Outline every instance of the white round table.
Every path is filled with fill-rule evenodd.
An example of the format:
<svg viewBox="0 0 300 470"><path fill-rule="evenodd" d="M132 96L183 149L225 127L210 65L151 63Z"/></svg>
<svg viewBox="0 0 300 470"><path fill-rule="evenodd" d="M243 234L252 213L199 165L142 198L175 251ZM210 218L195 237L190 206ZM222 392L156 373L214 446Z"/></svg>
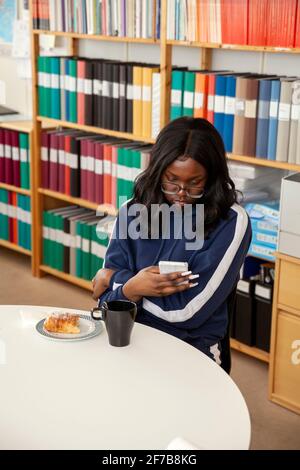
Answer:
<svg viewBox="0 0 300 470"><path fill-rule="evenodd" d="M135 324L130 345L124 348L110 347L105 329L99 336L88 340L66 343L50 340L40 335L35 329L35 324L49 313L58 309L50 307L1 305L0 313L0 449L147 449L165 449L174 438L180 437L200 449L249 449L251 429L248 410L240 391L230 377L216 364L195 348L172 336L139 324Z"/></svg>

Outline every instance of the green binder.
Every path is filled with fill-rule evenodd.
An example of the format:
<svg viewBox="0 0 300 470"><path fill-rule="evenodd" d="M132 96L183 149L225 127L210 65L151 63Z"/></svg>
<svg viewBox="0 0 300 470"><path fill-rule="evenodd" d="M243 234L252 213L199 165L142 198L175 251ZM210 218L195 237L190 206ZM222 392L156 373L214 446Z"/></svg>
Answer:
<svg viewBox="0 0 300 470"><path fill-rule="evenodd" d="M51 118L51 67L51 57L44 57L44 110L44 116L50 117Z"/></svg>
<svg viewBox="0 0 300 470"><path fill-rule="evenodd" d="M190 71L186 71L185 73L184 71L184 82L183 103L183 115L188 116L193 116L194 112L194 103L195 81L195 73Z"/></svg>
<svg viewBox="0 0 300 470"><path fill-rule="evenodd" d="M43 251L42 255L43 263L43 264L49 266L49 230L48 213L47 211L43 211L42 217L43 225L43 245L42 243Z"/></svg>
<svg viewBox="0 0 300 470"><path fill-rule="evenodd" d="M75 226L76 224L76 276L80 278L82 277L82 225L81 221L76 221Z"/></svg>
<svg viewBox="0 0 300 470"><path fill-rule="evenodd" d="M51 117L54 119L61 119L60 98L60 57L51 57L51 87L50 94L51 102L50 100L51 106Z"/></svg>
<svg viewBox="0 0 300 470"><path fill-rule="evenodd" d="M30 189L30 175L29 152L29 139L28 134L23 133L19 133L20 158L20 183L22 188L26 189Z"/></svg>
<svg viewBox="0 0 300 470"><path fill-rule="evenodd" d="M45 82L44 78L45 68L45 57L39 56L38 56L37 60L38 82L38 111L41 116L46 116L45 97Z"/></svg>
<svg viewBox="0 0 300 470"><path fill-rule="evenodd" d="M91 244L91 228L89 224L83 222L82 227L82 278L88 280L90 280L90 268L91 258L90 254Z"/></svg>
<svg viewBox="0 0 300 470"><path fill-rule="evenodd" d="M182 116L183 108L183 86L184 72L179 70L172 71L171 86L171 96L170 115L170 119L172 120Z"/></svg>

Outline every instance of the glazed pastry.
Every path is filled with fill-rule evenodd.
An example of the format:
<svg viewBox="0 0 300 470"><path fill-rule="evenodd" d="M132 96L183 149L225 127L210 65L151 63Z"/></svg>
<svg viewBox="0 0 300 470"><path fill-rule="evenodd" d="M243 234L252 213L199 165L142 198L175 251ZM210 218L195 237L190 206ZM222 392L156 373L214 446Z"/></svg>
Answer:
<svg viewBox="0 0 300 470"><path fill-rule="evenodd" d="M47 331L55 333L77 334L80 333L79 320L79 316L74 314L66 313L54 313L47 317L44 323L44 327Z"/></svg>

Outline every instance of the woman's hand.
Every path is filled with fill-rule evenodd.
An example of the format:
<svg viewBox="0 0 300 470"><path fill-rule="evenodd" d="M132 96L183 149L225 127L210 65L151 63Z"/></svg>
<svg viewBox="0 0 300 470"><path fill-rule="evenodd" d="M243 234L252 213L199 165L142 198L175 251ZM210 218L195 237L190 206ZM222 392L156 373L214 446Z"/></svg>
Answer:
<svg viewBox="0 0 300 470"><path fill-rule="evenodd" d="M105 291L109 286L110 284L110 280L112 276L115 272L115 270L106 268L99 269L92 281L93 287L93 292L92 296L94 300L97 300Z"/></svg>
<svg viewBox="0 0 300 470"><path fill-rule="evenodd" d="M145 268L139 272L125 283L123 287L123 293L130 301L138 302L142 297L147 296L152 297L150 296L160 297L169 295L187 290L198 284L192 284L188 281L197 277L199 275L191 276L191 272L184 273L184 274L176 272L167 274L159 274L159 266L152 266Z"/></svg>

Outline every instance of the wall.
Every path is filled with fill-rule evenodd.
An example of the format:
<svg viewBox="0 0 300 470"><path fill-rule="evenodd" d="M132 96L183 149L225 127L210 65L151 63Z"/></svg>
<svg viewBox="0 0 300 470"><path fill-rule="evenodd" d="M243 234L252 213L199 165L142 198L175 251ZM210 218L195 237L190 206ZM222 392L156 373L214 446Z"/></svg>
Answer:
<svg viewBox="0 0 300 470"><path fill-rule="evenodd" d="M0 55L0 80L5 82L6 98L6 102L1 104L16 110L22 114L31 115L31 79L23 79L18 76L18 62L10 55L6 56ZM18 0L18 19L24 19L24 11L22 6L23 2ZM9 49L5 46L4 47L9 53Z"/></svg>

